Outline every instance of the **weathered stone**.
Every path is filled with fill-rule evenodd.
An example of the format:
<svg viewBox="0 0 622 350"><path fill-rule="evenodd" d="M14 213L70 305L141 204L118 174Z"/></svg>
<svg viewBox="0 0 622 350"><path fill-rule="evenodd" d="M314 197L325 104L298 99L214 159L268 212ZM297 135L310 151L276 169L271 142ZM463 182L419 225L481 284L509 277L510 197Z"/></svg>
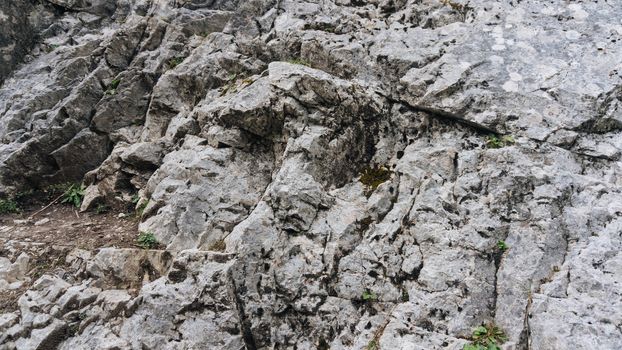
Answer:
<svg viewBox="0 0 622 350"><path fill-rule="evenodd" d="M18 349L32 349L36 350L51 349L56 347L63 341L66 324L58 320L54 320L49 326L41 329L34 329L30 332L30 336L27 338L21 338L16 341L15 344Z"/></svg>
<svg viewBox="0 0 622 350"><path fill-rule="evenodd" d="M622 87L622 46L621 7L602 2L524 1L509 2L388 0L374 1L273 1L53 0L55 13L46 5L0 4L0 22L6 7L13 24L0 23L1 62L0 77L8 77L0 89L0 192L7 193L85 175L84 211L106 201L140 210L139 231L151 233L166 250L104 248L97 252L74 252L67 258L74 272L42 277L19 299L19 312L7 315L0 346L9 347L200 349L460 349L470 342L475 327L494 324L508 336L502 349L622 349L620 301L622 208ZM1 260L2 288L16 287L27 280L26 269L7 277L17 253ZM64 327L62 344L51 340Z"/></svg>

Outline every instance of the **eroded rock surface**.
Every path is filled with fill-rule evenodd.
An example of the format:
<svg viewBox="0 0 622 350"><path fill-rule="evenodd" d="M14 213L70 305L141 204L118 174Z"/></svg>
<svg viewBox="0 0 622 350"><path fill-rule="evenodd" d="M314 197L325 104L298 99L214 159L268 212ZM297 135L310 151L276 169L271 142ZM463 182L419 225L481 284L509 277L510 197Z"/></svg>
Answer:
<svg viewBox="0 0 622 350"><path fill-rule="evenodd" d="M580 2L423 0L330 1L184 1L162 0L73 1L57 0L0 5L0 38L1 85L0 92L0 192L8 194L30 187L80 179L88 186L82 210L135 196L142 217L139 230L152 233L166 249L150 251L106 248L96 253L84 252L72 273L41 276L19 300L19 311L0 316L1 347L16 349L461 349L477 325L495 323L508 337L502 349L622 349L622 136L622 4L618 1ZM0 272L7 285L20 281L22 259L0 258ZM18 14L35 13L27 23Z"/></svg>

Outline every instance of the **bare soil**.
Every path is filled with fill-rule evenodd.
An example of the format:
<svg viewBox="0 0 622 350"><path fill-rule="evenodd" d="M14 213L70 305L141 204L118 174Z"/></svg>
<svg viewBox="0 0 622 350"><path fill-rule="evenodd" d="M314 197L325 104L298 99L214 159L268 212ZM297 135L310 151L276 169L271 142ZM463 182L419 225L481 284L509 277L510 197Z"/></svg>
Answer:
<svg viewBox="0 0 622 350"><path fill-rule="evenodd" d="M60 204L55 204L33 217L30 216L38 210L38 208L32 208L21 213L0 215L0 242L6 242L12 240L23 242L35 242L53 245L92 250L103 247L133 247L136 241L138 220L133 214L125 214L123 218L118 217L118 212L112 211L100 214L90 212L80 213L72 206Z"/></svg>
<svg viewBox="0 0 622 350"><path fill-rule="evenodd" d="M40 196L24 200L20 202L21 213L0 214L0 257L6 257L13 261L22 253L27 253L30 259L28 276L31 282L24 283L20 288L12 290L0 290L0 313L13 311L17 309L17 299L38 278L45 273L61 272L67 268L65 258L70 251L76 248L92 251L104 247L136 247L136 239L138 235L139 218L126 207L112 209L100 214L94 212L80 213L72 205L56 203L40 211L54 200L46 196Z"/></svg>

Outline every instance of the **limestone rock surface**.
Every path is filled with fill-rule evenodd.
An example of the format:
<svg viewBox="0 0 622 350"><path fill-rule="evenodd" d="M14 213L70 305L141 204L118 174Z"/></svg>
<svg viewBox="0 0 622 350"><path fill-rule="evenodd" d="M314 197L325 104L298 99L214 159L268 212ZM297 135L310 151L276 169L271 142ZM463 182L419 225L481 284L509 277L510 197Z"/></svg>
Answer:
<svg viewBox="0 0 622 350"><path fill-rule="evenodd" d="M112 201L132 201L141 217L139 231L152 233L161 246L153 250L107 248L83 255L84 265L75 272L40 276L18 301L18 311L0 315L0 349L462 349L478 325L495 324L507 335L502 350L622 349L622 2L438 0L253 0L247 1L157 0L30 0L0 3L0 192L4 195L66 181L82 181L87 187L82 210ZM29 256L0 257L0 291L23 279Z"/></svg>

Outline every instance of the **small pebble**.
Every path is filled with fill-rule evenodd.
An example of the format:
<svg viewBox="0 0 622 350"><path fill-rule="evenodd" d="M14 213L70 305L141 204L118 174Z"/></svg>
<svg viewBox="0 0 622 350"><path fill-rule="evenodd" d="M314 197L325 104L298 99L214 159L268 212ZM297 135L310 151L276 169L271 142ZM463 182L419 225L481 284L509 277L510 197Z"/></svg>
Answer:
<svg viewBox="0 0 622 350"><path fill-rule="evenodd" d="M49 218L45 218L43 219L42 219L38 221L36 221L34 225L37 226L41 226L46 224L50 222L51 220Z"/></svg>

